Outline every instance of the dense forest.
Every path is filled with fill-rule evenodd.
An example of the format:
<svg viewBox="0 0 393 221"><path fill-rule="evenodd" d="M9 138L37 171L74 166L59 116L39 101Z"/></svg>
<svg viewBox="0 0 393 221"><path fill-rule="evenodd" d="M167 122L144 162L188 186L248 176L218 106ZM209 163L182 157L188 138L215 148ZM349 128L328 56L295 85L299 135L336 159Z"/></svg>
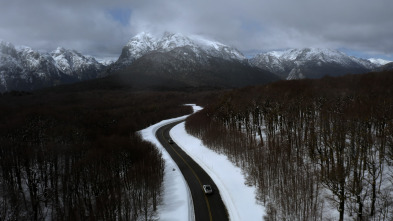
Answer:
<svg viewBox="0 0 393 221"><path fill-rule="evenodd" d="M283 81L264 86L243 88L228 92L196 114L189 117L186 122L186 130L191 134L203 140L204 144L216 151L225 154L237 165L242 168L247 177L248 185L255 185L258 190L257 200L264 204L267 211L266 220L393 220L393 72L350 75L337 78L327 77L317 80L305 80Z"/></svg>
<svg viewBox="0 0 393 221"><path fill-rule="evenodd" d="M164 164L161 154L152 144L143 141L135 132L161 120L180 116L191 113L191 108L183 105L189 96L183 93L167 92L134 92L124 89L71 91L60 89L41 91L31 93L13 92L0 95L0 220L148 220L153 215L160 198Z"/></svg>

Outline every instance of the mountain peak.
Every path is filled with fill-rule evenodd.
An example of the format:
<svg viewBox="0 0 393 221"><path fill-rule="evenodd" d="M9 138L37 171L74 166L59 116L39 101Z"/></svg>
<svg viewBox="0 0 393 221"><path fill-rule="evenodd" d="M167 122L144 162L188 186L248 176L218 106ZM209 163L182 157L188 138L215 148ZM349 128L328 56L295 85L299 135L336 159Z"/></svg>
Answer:
<svg viewBox="0 0 393 221"><path fill-rule="evenodd" d="M149 45L154 41L154 38L150 33L142 32L138 34L130 39L126 46L136 46L140 44L144 44Z"/></svg>
<svg viewBox="0 0 393 221"><path fill-rule="evenodd" d="M173 48L188 46L196 47L196 44L188 37L184 35L179 33L175 33L165 32L161 38L157 42L157 48L158 50L169 51L175 49Z"/></svg>
<svg viewBox="0 0 393 221"><path fill-rule="evenodd" d="M202 53L205 53L209 56L223 58L227 60L244 60L245 58L243 54L235 48L213 41L207 39L200 36L192 35L185 35L181 33L164 32L159 38L147 32L141 32L130 39L130 40L123 48L121 55L112 68L118 70L133 63L136 60L145 55L154 51L159 52L168 52L177 48L189 47L197 56Z"/></svg>
<svg viewBox="0 0 393 221"><path fill-rule="evenodd" d="M77 51L73 50L66 49L62 47L58 47L57 49L51 52L51 55L55 61L60 70L67 75L76 77L81 80L86 78L88 79L93 78L97 75L99 71L103 69L103 65L95 60L93 57L83 55ZM89 76L83 76L83 72L88 72Z"/></svg>
<svg viewBox="0 0 393 221"><path fill-rule="evenodd" d="M96 78L101 71L103 70L104 66L96 61L93 57L85 56L74 50L70 50L60 47L49 53L35 50L27 46L15 46L8 42L0 41L0 92L11 90L29 90L56 85L60 83L67 83Z"/></svg>
<svg viewBox="0 0 393 221"><path fill-rule="evenodd" d="M60 46L58 47L53 51L51 52L53 53L60 54L65 52L68 51L68 50L63 47Z"/></svg>

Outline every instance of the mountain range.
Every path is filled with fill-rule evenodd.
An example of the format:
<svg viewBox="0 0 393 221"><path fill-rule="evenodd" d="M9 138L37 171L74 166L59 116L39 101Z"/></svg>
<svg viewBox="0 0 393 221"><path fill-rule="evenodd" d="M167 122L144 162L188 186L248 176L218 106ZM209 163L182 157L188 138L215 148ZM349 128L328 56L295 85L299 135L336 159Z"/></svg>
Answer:
<svg viewBox="0 0 393 221"><path fill-rule="evenodd" d="M75 50L69 50L60 47L50 53L36 51L28 47L16 47L9 42L0 41L0 92L15 90L30 90L62 84L83 81L97 78L114 76L122 81L136 87L147 87L151 86L164 87L238 87L256 84L263 84L282 79L320 78L326 75L337 76L352 73L364 73L372 71L391 70L393 64L383 60L372 59L368 60L349 56L337 50L313 48L293 49L282 51L274 51L258 54L252 58L248 59L237 49L215 41L208 40L200 36L166 33L159 37L154 36L146 32L142 32L132 38L123 48L117 61L112 63L100 63L93 57L83 55Z"/></svg>
<svg viewBox="0 0 393 221"><path fill-rule="evenodd" d="M104 70L105 66L97 62L94 57L85 56L74 50L69 50L62 48L58 48L54 51L49 53L45 52L41 52L34 50L29 47L16 47L11 43L0 41L0 92L16 90L33 90L45 87L54 86L67 83L72 83L97 78L98 74Z"/></svg>
<svg viewBox="0 0 393 221"><path fill-rule="evenodd" d="M293 79L314 78L320 78L326 75L333 76L338 76L350 73L354 74L369 72L381 66L368 60L353 57L345 54L337 50L314 48L305 48L303 49L292 49L284 51L276 51L259 54L250 60L251 64L260 68L268 70L279 75L281 78L289 80Z"/></svg>
<svg viewBox="0 0 393 221"><path fill-rule="evenodd" d="M117 61L107 69L108 76L114 72L123 76L123 80L129 82L135 87L144 87L149 86L160 87L210 87L219 88L238 87L255 84L261 84L279 80L278 76L270 72L250 65L247 60L241 52L234 48L214 41L207 40L197 36L186 36L181 34L165 33L161 38L156 38L147 33L141 33L130 40L123 48L122 53Z"/></svg>

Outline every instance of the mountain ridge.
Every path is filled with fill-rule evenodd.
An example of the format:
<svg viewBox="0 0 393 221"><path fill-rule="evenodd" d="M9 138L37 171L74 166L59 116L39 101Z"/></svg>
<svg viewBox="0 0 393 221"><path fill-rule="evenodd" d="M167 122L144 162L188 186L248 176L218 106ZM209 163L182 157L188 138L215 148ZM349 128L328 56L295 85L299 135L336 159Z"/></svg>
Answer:
<svg viewBox="0 0 393 221"><path fill-rule="evenodd" d="M94 58L85 56L74 50L68 50L63 48L59 48L52 52L40 52L26 46L19 46L15 47L11 42L0 41L0 92L16 90L34 90L44 87L48 87L66 83L70 83L97 78L98 74L103 70L105 66L97 62Z"/></svg>
<svg viewBox="0 0 393 221"><path fill-rule="evenodd" d="M184 35L180 33L171 33L167 32L158 37L146 32L141 32L130 39L124 46L118 59L114 61L104 59L100 60L90 56L84 55L75 50L71 50L60 47L50 52L41 52L25 46L15 46L11 43L0 40L0 92L15 90L34 90L39 88L94 79L120 73L120 74L143 78L143 82L147 84L147 77L156 77L152 81L158 82L159 77L165 86L172 80L174 84L190 86L215 86L220 85L224 87L241 86L270 82L278 76L282 79L320 78L327 75L332 76L338 76L350 73L366 73L371 71L388 70L393 69L392 64L385 60L379 59L365 59L349 56L340 51L331 49L312 48L290 49L282 51L273 51L262 53L248 59L236 48L196 35ZM256 77L257 72L264 77ZM138 79L132 79L134 85ZM202 71L211 75L203 75ZM212 85L207 85L210 79ZM248 70L253 74L246 74ZM235 76L235 70L239 76ZM163 73L169 75L164 77ZM224 72L228 73L227 77Z"/></svg>
<svg viewBox="0 0 393 221"><path fill-rule="evenodd" d="M368 60L349 56L340 51L332 49L310 48L303 48L301 49L290 49L283 51L275 51L259 54L249 60L251 64L258 67L272 72L277 74L283 78L289 80L293 79L312 78L320 78L326 75L337 76L352 73L364 73L372 71L379 66Z"/></svg>
<svg viewBox="0 0 393 221"><path fill-rule="evenodd" d="M129 65L142 56L155 51L162 52L168 52L179 47L189 46L197 54L203 51L208 55L214 57L220 57L229 60L244 60L246 59L240 51L234 48L215 41L208 40L199 36L187 36L180 33L172 33L166 32L160 37L153 36L152 34L145 32L141 32L129 40L127 44L123 47L121 55L111 68L114 70L119 70Z"/></svg>
<svg viewBox="0 0 393 221"><path fill-rule="evenodd" d="M219 57L210 56L205 50L192 48L192 46L187 45L182 47L177 47L167 52L163 51L153 51L139 58L126 68L115 73L115 74L123 76L124 81L128 82L136 86L140 85L149 86L162 86L171 88L176 87L202 87L229 88L245 86L256 84L264 84L279 80L277 76L271 73L252 66L247 62L239 60L230 60Z"/></svg>

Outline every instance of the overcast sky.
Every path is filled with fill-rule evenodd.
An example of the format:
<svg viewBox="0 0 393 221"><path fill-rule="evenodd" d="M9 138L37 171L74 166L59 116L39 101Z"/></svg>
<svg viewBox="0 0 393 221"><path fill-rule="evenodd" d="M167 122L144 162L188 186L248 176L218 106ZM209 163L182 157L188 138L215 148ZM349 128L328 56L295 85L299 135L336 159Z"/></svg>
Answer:
<svg viewBox="0 0 393 221"><path fill-rule="evenodd" d="M121 49L131 37L142 31L158 34L164 31L179 32L186 34L197 34L233 46L246 53L253 51L263 51L292 48L315 47L339 49L350 54L365 57L378 57L393 60L393 0L239 0L0 0L0 38L16 45L24 45L48 51L54 50L58 46L78 50L85 54L89 54L100 57L119 56Z"/></svg>

